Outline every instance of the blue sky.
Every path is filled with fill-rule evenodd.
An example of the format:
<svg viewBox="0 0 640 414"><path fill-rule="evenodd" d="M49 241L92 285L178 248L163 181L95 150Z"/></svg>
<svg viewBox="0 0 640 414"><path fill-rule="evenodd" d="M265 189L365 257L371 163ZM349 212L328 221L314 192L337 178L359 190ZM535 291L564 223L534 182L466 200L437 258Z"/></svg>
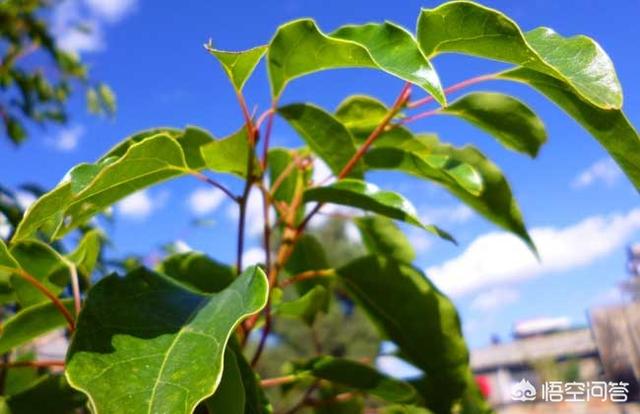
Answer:
<svg viewBox="0 0 640 414"><path fill-rule="evenodd" d="M460 307L467 336L474 347L486 344L492 333L507 338L515 321L541 317L569 317L574 324L585 324L587 308L615 299L614 286L625 277L625 245L640 236L640 208L637 193L610 161L602 148L572 120L535 92L522 85L494 82L476 86L476 90L497 90L515 94L534 108L546 124L550 140L535 161L505 150L484 133L456 119L436 116L414 124L417 131L437 131L443 139L458 144L473 143L481 147L506 173L545 260L537 264L519 242L500 233L495 227L468 211L442 190L400 175L372 175L371 179L382 187L404 192L423 215L453 232L461 243L456 247L407 229L420 254L416 264L427 270ZM438 5L432 1L259 1L229 2L145 0L72 0L55 14L56 29L65 45L79 49L92 67L94 76L112 85L118 96L118 114L113 121L87 116L81 96L72 101L72 120L67 128L33 129L33 138L16 150L6 140L0 141L0 179L9 186L31 181L50 188L76 163L94 160L126 135L148 127L198 125L221 137L241 126L241 117L231 88L216 62L201 47L210 37L220 49L239 50L266 43L279 24L298 17L313 17L326 32L346 23L393 20L412 30L420 8ZM192 179L180 179L135 196L114 210L118 218L110 231L117 248L109 254L117 256L132 252L145 255L158 250L158 246L177 238L224 261L232 261L234 241L230 203ZM484 3L504 11L527 30L544 24L565 35L584 33L598 40L614 61L625 93L625 112L633 122L640 125L640 81L637 75L637 52L639 1L576 0L559 2L547 1L488 1ZM368 70L323 72L291 83L282 103L307 100L332 109L348 94L367 93L390 103L402 84L394 78ZM504 66L468 57L444 55L433 60L445 86ZM247 101L263 110L268 105L268 85L262 64L246 87ZM66 28L74 18L88 19L97 27L91 36L70 35ZM288 127L278 120L274 135L275 145L299 145L299 141ZM196 216L214 219L213 227L195 229L188 224ZM227 176L221 180L236 190L241 183ZM189 200L199 201L200 209L194 212ZM260 245L256 237L248 248Z"/></svg>

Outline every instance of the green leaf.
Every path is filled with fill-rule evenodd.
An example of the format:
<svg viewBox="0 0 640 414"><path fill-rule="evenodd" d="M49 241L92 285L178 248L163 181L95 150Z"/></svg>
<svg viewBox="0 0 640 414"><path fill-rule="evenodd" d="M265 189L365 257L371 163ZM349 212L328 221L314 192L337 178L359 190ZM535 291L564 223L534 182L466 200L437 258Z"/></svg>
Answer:
<svg viewBox="0 0 640 414"><path fill-rule="evenodd" d="M367 49L375 63L383 70L398 77L421 87L435 98L441 105L446 105L446 98L441 86L440 81L436 72L429 61L421 51L412 34L405 29L391 22L371 23L360 25L348 25L340 28L330 35L333 37L352 41L361 45Z"/></svg>
<svg viewBox="0 0 640 414"><path fill-rule="evenodd" d="M291 276L307 271L329 269L330 267L324 247L316 237L308 233L304 233L299 238L289 259L285 265L285 271ZM319 308L326 312L328 311L330 303L330 296L327 289L330 287L330 279L323 277L295 282L296 291L301 296L309 292L317 286L321 286L325 288L325 297L317 297Z"/></svg>
<svg viewBox="0 0 640 414"><path fill-rule="evenodd" d="M233 269L208 257L204 254L199 252L186 252L172 255L163 260L159 266L158 271L167 275L175 280L201 292L208 293L214 293L219 292L224 289L234 281L234 273Z"/></svg>
<svg viewBox="0 0 640 414"><path fill-rule="evenodd" d="M101 246L104 239L104 236L100 230L92 229L83 235L75 250L67 255L67 257L76 267L79 274L83 276L87 280L89 280L100 256Z"/></svg>
<svg viewBox="0 0 640 414"><path fill-rule="evenodd" d="M15 272L11 272L11 284L16 297L21 306L26 307L50 301L43 293L22 277L18 275L19 271L24 271L39 281L51 292L55 294L61 293L70 279L70 272L68 263L61 255L48 245L36 240L25 240L12 244L9 252L18 265Z"/></svg>
<svg viewBox="0 0 640 414"><path fill-rule="evenodd" d="M482 153L472 146L458 148L439 142L436 136L419 136L414 139L396 147L373 148L365 156L365 162L370 169L386 169L397 170L439 184L470 207L499 226L517 235L535 251L535 247L528 234L519 208L506 179L498 167L486 158ZM479 187L481 191L475 191Z"/></svg>
<svg viewBox="0 0 640 414"><path fill-rule="evenodd" d="M385 104L378 100L369 96L363 95L353 95L342 101L338 106L334 116L350 130L357 141L363 141L382 121L389 111Z"/></svg>
<svg viewBox="0 0 640 414"><path fill-rule="evenodd" d="M202 155L204 159L206 167L211 170L217 172L233 174L242 178L246 178L247 174L248 158L250 149L245 127L243 127L227 137L213 141L205 145L201 149ZM253 169L254 174L259 173L256 162Z"/></svg>
<svg viewBox="0 0 640 414"><path fill-rule="evenodd" d="M432 412L425 408L412 405L391 405L380 408L382 409L378 412L381 414L432 414Z"/></svg>
<svg viewBox="0 0 640 414"><path fill-rule="evenodd" d="M289 81L303 75L327 69L360 67L369 68L377 68L409 82L413 82L424 88L444 105L445 99L437 74L426 57L421 53L413 37L405 30L391 23L375 24L345 27L328 36L321 32L314 21L310 19L301 19L286 24L280 27L271 42L267 58L268 69L273 95L278 98Z"/></svg>
<svg viewBox="0 0 640 414"><path fill-rule="evenodd" d="M240 321L264 308L267 298L267 282L265 274L258 267L251 267L244 272L227 288L216 294L200 294L184 288L162 275L142 269L132 272L124 278L111 276L101 280L90 291L78 321L77 328L67 355L66 374L70 384L88 395L93 411L103 413L121 413L125 403L127 413L169 412L174 413L191 413L197 404L215 392L221 378L224 351L229 337Z"/></svg>
<svg viewBox="0 0 640 414"><path fill-rule="evenodd" d="M50 302L41 303L24 308L4 321L0 338L0 353L4 354L16 347L29 342L37 337L55 330L66 326L67 322L58 309ZM62 302L68 310L72 313L74 308L72 299L63 299Z"/></svg>
<svg viewBox="0 0 640 414"><path fill-rule="evenodd" d="M343 124L330 114L317 106L306 104L292 104L278 109L278 113L286 119L315 153L327 163L334 175L338 175L351 158L355 155L357 151L353 136ZM358 178L362 177L363 172L361 164L357 164L349 176Z"/></svg>
<svg viewBox="0 0 640 414"><path fill-rule="evenodd" d="M526 83L539 91L559 106L570 115L600 142L622 169L636 188L640 191L640 137L635 129L621 110L605 110L580 98L574 91L563 83L549 76L527 69L516 69L501 73L500 78Z"/></svg>
<svg viewBox="0 0 640 414"><path fill-rule="evenodd" d="M337 204L358 208L411 224L424 229L444 239L455 242L451 235L432 225L424 225L417 216L415 209L409 201L398 193L380 190L377 186L360 180L352 179L343 179L327 186L310 188L304 192L304 202L312 201Z"/></svg>
<svg viewBox="0 0 640 414"><path fill-rule="evenodd" d="M51 239L57 239L86 222L92 217L126 196L144 188L168 179L193 172L200 167L202 161L194 151L187 152L183 146L193 145L201 146L206 136L192 130L178 138L169 132L151 134L145 130L140 140L135 137L116 147L95 164L81 164L73 168L65 179L55 188L37 200L27 211L14 236L13 241L25 239L34 236L39 230Z"/></svg>
<svg viewBox="0 0 640 414"><path fill-rule="evenodd" d="M45 406L47 414L68 414L75 413L79 409L85 405L86 399L83 395L70 388L63 376L59 375L45 375L26 390L10 396L4 400L5 408L2 414L19 414L42 413Z"/></svg>
<svg viewBox="0 0 640 414"><path fill-rule="evenodd" d="M14 299L13 289L11 283L11 277L12 271L10 270L19 268L19 265L11 255L6 245L2 239L0 239L0 303L4 304Z"/></svg>
<svg viewBox="0 0 640 414"><path fill-rule="evenodd" d="M236 341L230 341L229 347L235 352L236 360L245 391L245 414L269 414L273 413L273 408L267 398L264 390L260 385L260 379L244 357L240 348Z"/></svg>
<svg viewBox="0 0 640 414"><path fill-rule="evenodd" d="M97 87L97 92L100 99L101 105L103 110L107 115L111 115L115 114L117 107L116 96L112 89L107 85L102 83Z"/></svg>
<svg viewBox="0 0 640 414"><path fill-rule="evenodd" d="M443 109L441 113L457 116L484 130L492 135L507 148L535 157L541 146L547 141L547 135L543 123L530 108L515 98L499 93L476 92L464 96Z"/></svg>
<svg viewBox="0 0 640 414"><path fill-rule="evenodd" d="M408 402L413 400L416 396L415 391L411 385L403 381L395 379L381 373L375 369L367 365L351 360L329 356L321 356L310 361L302 367L303 371L315 377L356 390L365 392L390 402Z"/></svg>
<svg viewBox="0 0 640 414"><path fill-rule="evenodd" d="M413 364L424 371L426 376L447 385L439 388L442 395L437 397L447 401L459 399L466 388L466 377L469 354L462 335L459 317L452 302L435 288L431 282L417 268L380 256L368 256L356 260L339 269L338 275L351 295L366 311L382 333L396 344L402 354ZM428 405L435 402L427 400Z"/></svg>
<svg viewBox="0 0 640 414"><path fill-rule="evenodd" d="M423 9L418 21L417 36L420 46L426 55L430 57L441 52L458 52L516 64L551 76L559 80L588 102L605 109L620 108L622 104L622 91L613 65L609 57L595 41L585 36L564 38L548 28L540 27L524 34L516 23L500 12L472 2L464 1L456 1L446 3L433 9Z"/></svg>
<svg viewBox="0 0 640 414"><path fill-rule="evenodd" d="M31 387L40 380L41 375L38 372L38 368L31 366L25 366L19 367L15 366L10 369L5 370L5 374L3 394L5 396L9 396L20 393L25 390ZM30 351L25 353L14 353L15 356L13 360L16 362L32 361L36 359L34 351ZM0 413L4 412L0 408Z"/></svg>
<svg viewBox="0 0 640 414"><path fill-rule="evenodd" d="M253 72L255 68L268 49L266 45L253 48L248 50L236 52L218 50L206 45L206 49L217 59L237 91L241 91L244 85Z"/></svg>
<svg viewBox="0 0 640 414"><path fill-rule="evenodd" d="M309 326L313 325L317 314L326 309L327 298L329 293L326 288L321 285L316 285L300 297L291 301L282 302L274 307L274 313L279 316L297 319L300 319Z"/></svg>
<svg viewBox="0 0 640 414"><path fill-rule="evenodd" d="M210 413L241 414L245 414L245 406L246 392L244 386L242 377L235 353L231 349L227 348L224 357L224 368L220 383L217 389L213 395L205 401L205 403Z"/></svg>
<svg viewBox="0 0 640 414"><path fill-rule="evenodd" d="M392 220L379 216L358 217L354 221L360 232L363 243L367 249L371 254L385 255L402 262L410 263L415 259L416 255L412 245L404 234Z"/></svg>

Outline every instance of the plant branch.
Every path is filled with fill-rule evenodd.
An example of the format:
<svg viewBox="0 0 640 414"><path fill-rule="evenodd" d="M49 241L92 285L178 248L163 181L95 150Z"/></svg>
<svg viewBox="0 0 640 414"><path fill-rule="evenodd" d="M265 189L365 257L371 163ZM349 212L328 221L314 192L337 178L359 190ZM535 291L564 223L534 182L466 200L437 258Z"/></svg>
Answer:
<svg viewBox="0 0 640 414"><path fill-rule="evenodd" d="M475 84L494 79L498 76L498 73L492 73L474 77L460 82L446 88L444 90L445 95L450 94ZM435 100L431 95L424 98L411 102L407 103L407 108L412 109L426 104L431 102Z"/></svg>
<svg viewBox="0 0 640 414"><path fill-rule="evenodd" d="M75 320L71 314L57 296L50 291L47 287L34 277L22 269L3 266L0 267L18 275L20 277L32 285L47 297L59 311L67 321L69 329L72 333L75 329Z"/></svg>
<svg viewBox="0 0 640 414"><path fill-rule="evenodd" d="M405 125L409 123L435 115L436 115L441 112L441 108L438 108L431 110L412 115L401 120L399 122L400 125Z"/></svg>
<svg viewBox="0 0 640 414"><path fill-rule="evenodd" d="M60 367L65 367L65 361L61 360L36 360L34 361L17 361L5 363L0 363L0 368L9 368L30 367L34 367L38 368L45 367L51 367L55 366Z"/></svg>
<svg viewBox="0 0 640 414"><path fill-rule="evenodd" d="M76 318L79 314L82 306L81 299L81 294L76 264L72 263L68 263L71 279L72 292L74 300L74 307Z"/></svg>
<svg viewBox="0 0 640 414"><path fill-rule="evenodd" d="M280 283L280 287L284 289L285 288L292 284L311 279L325 277L331 277L336 275L335 269L323 269L321 270L310 270L303 272L297 274L291 277L284 280Z"/></svg>
<svg viewBox="0 0 640 414"><path fill-rule="evenodd" d="M298 380L298 375L287 375L286 376L264 379L260 381L260 386L263 388L269 388L276 387L282 385L289 384Z"/></svg>
<svg viewBox="0 0 640 414"><path fill-rule="evenodd" d="M239 202L239 197L235 195L228 189L225 186L204 174L197 172L193 172L190 174L199 180L213 186L218 189L222 191L232 200L237 203Z"/></svg>

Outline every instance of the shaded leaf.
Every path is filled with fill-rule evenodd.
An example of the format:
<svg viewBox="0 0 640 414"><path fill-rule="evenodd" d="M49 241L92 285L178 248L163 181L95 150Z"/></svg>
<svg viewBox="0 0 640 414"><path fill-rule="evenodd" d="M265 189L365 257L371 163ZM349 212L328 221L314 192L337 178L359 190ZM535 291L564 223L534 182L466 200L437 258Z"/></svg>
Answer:
<svg viewBox="0 0 640 414"><path fill-rule="evenodd" d="M622 169L636 188L640 190L640 137L635 129L621 110L605 110L582 99L571 89L561 82L549 76L527 69L517 69L504 72L500 75L501 78L526 83L539 91L559 106L570 115L600 142Z"/></svg>
<svg viewBox="0 0 640 414"><path fill-rule="evenodd" d="M356 154L356 147L353 136L343 124L330 114L317 106L306 104L292 104L278 109L279 114L284 117L318 156L324 160L334 174L338 175L351 158ZM358 163L348 176L361 178L363 173L362 166Z"/></svg>
<svg viewBox="0 0 640 414"><path fill-rule="evenodd" d="M120 413L123 401L127 401L127 413L164 411L175 413L191 413L197 404L215 392L221 378L223 357L228 338L241 320L259 311L265 305L267 296L267 282L265 274L258 267L251 267L244 272L227 288L216 294L199 294L174 283L163 275L140 269L122 278L111 276L100 281L91 290L79 318L76 332L67 355L66 374L71 385L89 395L93 410L102 413Z"/></svg>
<svg viewBox="0 0 640 414"><path fill-rule="evenodd" d="M213 395L204 402L210 413L241 414L245 414L245 405L246 393L235 353L231 349L227 348L224 355L224 368L219 386Z"/></svg>
<svg viewBox="0 0 640 414"><path fill-rule="evenodd" d="M416 395L412 386L404 381L398 380L383 374L370 366L351 360L329 356L321 356L310 361L302 368L303 372L307 372L312 376L344 386L354 390L365 392L390 402L408 402L414 399Z"/></svg>
<svg viewBox="0 0 640 414"><path fill-rule="evenodd" d="M46 414L72 414L85 405L86 399L82 394L70 388L64 377L60 375L47 375L42 377L30 387L5 399L4 403L6 407L2 414L38 414L43 412L43 407L46 407Z"/></svg>
<svg viewBox="0 0 640 414"><path fill-rule="evenodd" d="M67 321L57 308L50 302L41 303L24 308L4 321L0 338L0 354L3 354L18 346L25 344L42 335L63 327L67 326ZM72 313L74 308L72 299L63 299L62 302L68 310Z"/></svg>
<svg viewBox="0 0 640 414"><path fill-rule="evenodd" d="M396 260L409 263L415 260L416 255L412 245L404 234L392 220L379 216L358 217L354 221L360 232L363 243L371 254L384 255L388 256Z"/></svg>
<svg viewBox="0 0 640 414"><path fill-rule="evenodd" d="M433 9L423 9L418 21L417 35L420 46L428 57L441 52L458 52L516 64L554 77L576 92L579 96L599 107L607 109L622 107L622 91L613 65L609 57L595 41L585 36L565 38L548 28L540 27L524 34L516 23L500 12L472 2L464 1L455 1L446 3Z"/></svg>
<svg viewBox="0 0 640 414"><path fill-rule="evenodd" d="M234 281L234 272L232 268L216 261L199 252L186 252L172 255L163 260L159 266L158 271L167 275L181 283L204 293L213 293L218 292L224 289Z"/></svg>
<svg viewBox="0 0 640 414"><path fill-rule="evenodd" d="M310 19L300 19L281 26L272 40L268 52L267 61L273 96L279 96L289 81L306 74L328 69L362 67L380 69L407 81L415 83L424 88L444 105L445 99L438 77L427 58L421 53L413 37L405 30L391 23L373 24L345 27L328 36L321 32L314 21Z"/></svg>
<svg viewBox="0 0 640 414"><path fill-rule="evenodd" d="M413 364L424 371L430 379L440 384L437 400L426 401L429 407L438 406L440 401L453 402L461 398L466 388L466 375L469 370L468 365L469 354L462 335L459 317L452 302L445 296L418 270L407 264L403 264L381 256L368 256L356 260L339 269L338 274L344 285L353 297L366 311L374 322L385 335L397 345L401 353ZM436 409L438 413L443 411Z"/></svg>
<svg viewBox="0 0 640 414"><path fill-rule="evenodd" d="M530 108L517 99L501 93L476 92L466 95L452 103L447 107L442 109L442 113L457 116L466 120L496 137L499 142L508 148L535 157L541 146L547 141L547 135L543 123Z"/></svg>
<svg viewBox="0 0 640 414"><path fill-rule="evenodd" d="M285 266L287 273L291 276L307 271L318 270L322 270L330 268L326 253L323 246L315 236L307 233L303 233L298 240L290 257ZM307 293L317 286L321 286L325 288L326 296L316 298L319 302L319 308L326 312L328 311L330 303L330 296L327 289L331 283L327 278L322 277L300 281L295 284L296 289L301 296Z"/></svg>
<svg viewBox="0 0 640 414"><path fill-rule="evenodd" d="M309 188L304 192L304 202L316 201L317 202L338 204L357 208L372 212L417 226L447 240L454 241L452 237L447 233L433 225L424 225L417 216L415 209L409 201L398 193L380 190L377 186L360 180L352 179L343 179L327 186Z"/></svg>
<svg viewBox="0 0 640 414"><path fill-rule="evenodd" d="M478 150L471 146L458 148L442 143L434 136L419 136L415 139L394 147L373 148L363 157L369 169L388 169L397 170L439 184L466 204L497 225L517 235L535 251L532 241L528 234L519 208L506 179L498 167L490 161Z"/></svg>
<svg viewBox="0 0 640 414"><path fill-rule="evenodd" d="M210 53L217 58L236 90L240 91L253 72L255 68L269 47L265 45L243 51L235 52L218 50L209 46L205 46Z"/></svg>

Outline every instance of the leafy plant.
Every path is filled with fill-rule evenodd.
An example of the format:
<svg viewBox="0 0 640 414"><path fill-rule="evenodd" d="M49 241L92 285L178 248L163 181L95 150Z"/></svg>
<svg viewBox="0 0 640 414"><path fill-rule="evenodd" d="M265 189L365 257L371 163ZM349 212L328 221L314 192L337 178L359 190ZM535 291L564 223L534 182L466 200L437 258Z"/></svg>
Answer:
<svg viewBox="0 0 640 414"><path fill-rule="evenodd" d="M0 103L0 116L5 134L14 144L19 144L28 137L28 122L44 125L50 123L66 123L68 116L66 104L74 88L79 84L85 88L88 108L92 114L114 114L117 99L107 84L91 80L88 75L88 68L76 54L63 49L57 45L49 23L46 17L51 14L51 5L57 3L44 0L7 0L0 3ZM76 30L89 30L81 27Z"/></svg>
<svg viewBox="0 0 640 414"><path fill-rule="evenodd" d="M525 32L502 13L468 1L454 1L420 12L416 35L390 22L345 26L327 35L310 19L295 20L280 27L267 45L236 53L206 47L227 73L238 99L245 126L226 138L218 139L198 128L147 130L128 137L97 161L76 166L59 185L39 198L24 215L8 244L0 243L0 285L4 304L16 304L17 312L7 317L0 339L1 350L20 349L35 337L66 325L71 337L65 365L65 381L49 371L15 395L5 386L5 404L11 409L26 399L50 398L68 404L60 410L73 411L84 398L57 398L55 394L80 390L93 413L150 412L270 413L273 409L263 389L298 390L302 398L283 410L353 413L368 407L384 413L468 413L489 412L470 371L469 358L456 308L412 263L416 253L393 220L407 223L450 242L455 238L432 223L422 223L408 199L365 181L371 170L395 170L441 186L478 213L518 237L536 253L516 200L502 171L475 146L455 147L434 134L411 130L414 120L439 115L454 116L483 130L508 149L534 158L547 139L542 121L521 100L500 93L473 92L452 101L451 94L477 83L498 80L522 82L538 90L583 125L620 165L636 188L640 188L640 138L621 110L623 96L612 62L599 45L587 36L566 38L545 27ZM122 276L114 274L90 285L100 243L90 231L74 252L64 255L47 244L76 231L123 197L152 185L180 176L192 176L224 192L239 208L236 265L223 264L201 253L176 254L166 258L155 270L139 267ZM291 360L282 376L260 379L256 374L276 318L298 319L309 326L337 304L362 310L385 338L397 345L399 356L424 374L410 383L379 373L370 361L362 361L319 353L310 360ZM399 95L389 107L374 97L356 95L346 98L334 112L309 103L285 103L287 85L297 78L325 69L374 67L399 79ZM334 243L323 244L308 231L309 223L328 203L354 207L368 214L355 220L367 252L341 266L332 267L325 252L337 248ZM459 53L512 63L513 68L475 77L443 89L430 58L444 53ZM265 264L244 268L242 260L248 198L252 187L261 191L263 203ZM271 108L254 118L241 90L263 57L266 61L272 96ZM305 145L298 148L271 148L270 137L277 116L292 126ZM245 180L242 193L235 194L216 180L214 174L232 174ZM333 175L325 181L313 182L311 172L324 161ZM42 366L38 362L15 359L4 364L5 368ZM43 381L55 381L56 387L41 385ZM431 102L437 102L436 109L423 109ZM68 298L64 288L70 284L72 295Z"/></svg>

